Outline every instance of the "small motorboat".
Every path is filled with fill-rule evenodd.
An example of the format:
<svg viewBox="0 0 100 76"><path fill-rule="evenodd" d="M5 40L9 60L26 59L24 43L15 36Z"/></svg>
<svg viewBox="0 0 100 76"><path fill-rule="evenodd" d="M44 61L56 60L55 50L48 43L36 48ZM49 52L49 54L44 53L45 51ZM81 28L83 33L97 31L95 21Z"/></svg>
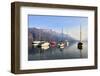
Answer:
<svg viewBox="0 0 100 76"><path fill-rule="evenodd" d="M45 46L41 47L42 50L46 50L49 49L49 46Z"/></svg>
<svg viewBox="0 0 100 76"><path fill-rule="evenodd" d="M58 48L65 48L65 43L64 42L60 42L59 44L58 42Z"/></svg>
<svg viewBox="0 0 100 76"><path fill-rule="evenodd" d="M50 47L56 47L56 42L54 41L50 41Z"/></svg>
<svg viewBox="0 0 100 76"><path fill-rule="evenodd" d="M42 41L44 42L41 42L38 46L38 48L44 49L44 50L49 48L50 43L48 42Z"/></svg>
<svg viewBox="0 0 100 76"><path fill-rule="evenodd" d="M37 47L41 42L42 41L33 41L32 44L33 47Z"/></svg>
<svg viewBox="0 0 100 76"><path fill-rule="evenodd" d="M45 47L50 45L50 43L49 42L45 42L41 44L41 47Z"/></svg>

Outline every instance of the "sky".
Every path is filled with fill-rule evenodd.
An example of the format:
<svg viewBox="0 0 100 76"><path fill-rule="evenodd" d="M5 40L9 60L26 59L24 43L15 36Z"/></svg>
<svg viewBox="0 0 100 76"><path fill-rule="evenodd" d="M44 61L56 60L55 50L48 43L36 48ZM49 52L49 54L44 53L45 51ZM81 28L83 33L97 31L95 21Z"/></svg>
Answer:
<svg viewBox="0 0 100 76"><path fill-rule="evenodd" d="M68 34L72 37L78 40L80 39L80 24L82 28L81 32L82 30L82 38L83 40L87 39L87 36L88 32L87 34L88 24L88 17L84 17L72 16L55 16L51 15L53 16L47 15L28 15L28 27L31 28L36 27L34 28L45 29L52 29L54 31L61 33L63 28L63 33L66 34Z"/></svg>

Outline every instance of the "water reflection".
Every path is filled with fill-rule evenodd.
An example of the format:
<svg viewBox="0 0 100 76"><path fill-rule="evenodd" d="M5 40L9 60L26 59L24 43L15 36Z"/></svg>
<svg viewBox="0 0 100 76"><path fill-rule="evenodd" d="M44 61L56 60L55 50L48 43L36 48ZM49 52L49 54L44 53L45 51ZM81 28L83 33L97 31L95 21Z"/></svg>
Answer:
<svg viewBox="0 0 100 76"><path fill-rule="evenodd" d="M46 48L48 47L40 48L29 48L28 55L28 60L44 60L59 59L72 59L83 58L87 58L88 57L87 42L84 42L83 49L79 50L78 48L77 50L77 42L72 44L68 47L62 48L54 47L53 49L52 47Z"/></svg>
<svg viewBox="0 0 100 76"><path fill-rule="evenodd" d="M80 58L82 58L82 50L80 50Z"/></svg>

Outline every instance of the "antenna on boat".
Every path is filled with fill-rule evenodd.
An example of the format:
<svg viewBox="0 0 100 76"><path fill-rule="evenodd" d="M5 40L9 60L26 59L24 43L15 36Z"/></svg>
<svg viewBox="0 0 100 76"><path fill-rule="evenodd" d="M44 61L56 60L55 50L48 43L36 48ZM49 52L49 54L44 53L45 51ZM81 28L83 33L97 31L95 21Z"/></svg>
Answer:
<svg viewBox="0 0 100 76"><path fill-rule="evenodd" d="M78 44L78 49L82 50L83 48L82 37L82 30L81 32L82 29L80 24L80 40Z"/></svg>

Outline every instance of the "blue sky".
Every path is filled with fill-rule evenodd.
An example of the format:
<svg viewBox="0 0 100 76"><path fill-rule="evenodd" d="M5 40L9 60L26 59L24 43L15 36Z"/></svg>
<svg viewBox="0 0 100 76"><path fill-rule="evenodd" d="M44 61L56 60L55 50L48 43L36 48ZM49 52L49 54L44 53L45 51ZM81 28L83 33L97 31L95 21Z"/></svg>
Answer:
<svg viewBox="0 0 100 76"><path fill-rule="evenodd" d="M80 35L79 34L80 24L82 27L83 37L82 35L83 39L87 38L87 32L88 22L88 18L86 17L82 17L68 16L56 16L42 15L29 15L28 18L28 27L31 28L32 27L44 29L51 29L57 32L61 32L63 27L63 33L68 34L69 34L73 37L77 39L79 39L79 37L76 37ZM77 33L77 36L76 35Z"/></svg>

